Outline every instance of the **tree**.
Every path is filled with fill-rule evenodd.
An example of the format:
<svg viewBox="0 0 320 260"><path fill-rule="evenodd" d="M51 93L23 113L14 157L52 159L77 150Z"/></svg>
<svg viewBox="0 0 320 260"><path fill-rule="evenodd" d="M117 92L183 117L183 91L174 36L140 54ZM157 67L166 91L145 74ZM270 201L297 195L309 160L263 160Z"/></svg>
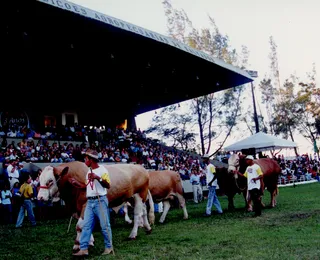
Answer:
<svg viewBox="0 0 320 260"><path fill-rule="evenodd" d="M270 65L271 70L274 80L278 87L279 89L281 86L280 76L279 65L277 49L278 46L277 46L273 37L274 36L270 36L269 39L270 47L270 51L271 49L269 56L271 62Z"/></svg>
<svg viewBox="0 0 320 260"><path fill-rule="evenodd" d="M195 116L192 118L198 127L202 154L210 152L212 141L218 137L224 140L213 154L217 153L230 135L233 128L236 125L238 116L241 114L241 95L243 92L243 87L238 87L231 90L227 90L221 93L215 95L211 94L203 97L199 97L191 101L190 106L190 110ZM170 0L164 0L163 3L165 14L167 18L168 34L172 37L192 47L205 52L226 62L244 69L247 65L249 52L246 46L242 46L241 54L238 54L236 50L231 47L228 36L221 33L213 18L209 16L210 27L199 30L195 28L184 10L179 10L174 8ZM183 124L179 126L176 125L177 128L183 127ZM160 112L165 113L166 109Z"/></svg>
<svg viewBox="0 0 320 260"><path fill-rule="evenodd" d="M269 129L272 135L273 134L274 134L273 126L271 123L273 116L273 109L276 105L276 88L272 85L272 81L271 78L269 78L265 77L260 83L259 85L261 92L261 96L262 104L264 104L266 108L267 120L268 122L270 122L265 125L269 125Z"/></svg>
<svg viewBox="0 0 320 260"><path fill-rule="evenodd" d="M301 89L298 93L297 100L297 104L300 108L299 111L301 114L301 118L300 123L298 127L299 132L307 139L309 140L312 145L314 145L314 151L319 155L319 150L316 144L316 141L320 134L320 90L316 84L316 73L315 64L313 64L313 69L308 75L309 83L300 82L299 85Z"/></svg>
<svg viewBox="0 0 320 260"><path fill-rule="evenodd" d="M195 148L196 136L192 129L193 120L192 116L184 114L178 113L178 105L174 105L166 107L160 113L153 117L151 126L146 130L146 133L154 133L161 138L165 139L168 142L174 147L178 148L184 151Z"/></svg>
<svg viewBox="0 0 320 260"><path fill-rule="evenodd" d="M297 105L297 100L294 92L295 86L294 81L287 79L284 84L284 86L277 91L281 97L281 100L276 103L273 108L273 118L271 121L271 125L275 135L282 134L286 140L289 136L292 141L294 141L293 135L294 131L297 127L301 118L301 114L299 113L299 109ZM298 155L296 147L294 148L296 155Z"/></svg>

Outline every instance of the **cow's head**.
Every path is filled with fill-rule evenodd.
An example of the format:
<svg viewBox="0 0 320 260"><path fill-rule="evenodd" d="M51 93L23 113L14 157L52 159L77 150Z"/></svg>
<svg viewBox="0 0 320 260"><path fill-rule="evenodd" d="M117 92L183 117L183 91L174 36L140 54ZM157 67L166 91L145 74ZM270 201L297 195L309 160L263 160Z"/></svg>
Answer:
<svg viewBox="0 0 320 260"><path fill-rule="evenodd" d="M37 198L38 200L47 201L51 200L54 202L56 202L60 200L59 193L58 182L62 176L68 172L68 167L65 167L62 172L60 176L56 175L55 174L55 168L51 166L48 166L43 169L39 179L40 179L40 187Z"/></svg>
<svg viewBox="0 0 320 260"><path fill-rule="evenodd" d="M229 157L228 162L228 172L231 173L236 170L239 171L240 165L240 158L238 154L233 154Z"/></svg>

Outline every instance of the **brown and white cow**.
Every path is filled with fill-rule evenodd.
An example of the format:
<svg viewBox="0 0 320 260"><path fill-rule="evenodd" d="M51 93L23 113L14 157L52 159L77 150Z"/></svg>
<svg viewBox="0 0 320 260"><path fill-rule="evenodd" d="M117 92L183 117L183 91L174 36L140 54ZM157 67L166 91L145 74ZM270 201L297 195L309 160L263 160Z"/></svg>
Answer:
<svg viewBox="0 0 320 260"><path fill-rule="evenodd" d="M163 223L170 208L170 200L173 200L175 196L179 200L179 204L183 211L183 219L188 219L188 215L186 207L186 203L183 194L183 190L182 181L180 177L179 173L173 171L166 170L162 171L149 171L149 177L150 175L149 184L149 188L154 202L156 203L163 202L164 207L163 212L160 218L159 222ZM130 223L130 220L127 214L127 208L126 210L127 205L124 206L125 212L126 221ZM149 222L153 224L152 220Z"/></svg>
<svg viewBox="0 0 320 260"><path fill-rule="evenodd" d="M276 196L278 193L278 178L281 173L281 169L279 165L275 160L268 158L262 158L253 161L260 166L263 173L263 180L264 186L262 192L266 188L270 192L271 198L270 206L275 208L276 204ZM238 189L228 195L229 200L229 208L232 208L233 205L233 197L240 189L245 195L247 190L246 183L246 178L237 175L239 178L235 178L236 175L232 174L234 170L238 170L239 172L244 173L248 165L245 160L245 156L236 154L232 154L228 160L228 170L229 180L233 186L236 185ZM251 210L251 204L246 201L248 210ZM230 205L231 201L232 205Z"/></svg>
<svg viewBox="0 0 320 260"><path fill-rule="evenodd" d="M77 213L79 217L77 225L77 236L73 251L79 250L79 240L83 223L84 210L86 205L86 193L85 178L88 171L88 167L84 163L75 161L75 162L64 163L56 167L48 166L43 169L40 178L40 187L38 195L39 200L47 201L51 199L56 202L60 197L65 201L67 208L71 210L71 213ZM110 208L119 207L128 200L133 197L135 202L134 213L134 226L129 237L131 239L135 239L137 235L138 227L143 223L147 233L151 233L151 228L148 220L147 211L145 203L147 198L153 200L149 191L149 174L142 166L129 164L116 164L114 165L103 165L108 171L110 176L111 186L107 194ZM154 222L154 209L152 204L149 213L149 219ZM90 245L93 245L93 238L91 236Z"/></svg>

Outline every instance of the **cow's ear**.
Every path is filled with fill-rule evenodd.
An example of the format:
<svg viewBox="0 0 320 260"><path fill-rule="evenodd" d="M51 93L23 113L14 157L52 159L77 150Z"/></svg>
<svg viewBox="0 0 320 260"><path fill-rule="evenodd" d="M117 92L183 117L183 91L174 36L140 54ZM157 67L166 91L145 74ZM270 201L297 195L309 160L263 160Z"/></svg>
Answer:
<svg viewBox="0 0 320 260"><path fill-rule="evenodd" d="M57 178L61 177L60 178L67 174L69 170L69 167L66 167L62 169L62 172L61 169L62 168L58 167L59 168L53 167L53 172L55 177Z"/></svg>
<svg viewBox="0 0 320 260"><path fill-rule="evenodd" d="M65 167L62 171L60 175L62 177L68 173L69 169L69 167Z"/></svg>

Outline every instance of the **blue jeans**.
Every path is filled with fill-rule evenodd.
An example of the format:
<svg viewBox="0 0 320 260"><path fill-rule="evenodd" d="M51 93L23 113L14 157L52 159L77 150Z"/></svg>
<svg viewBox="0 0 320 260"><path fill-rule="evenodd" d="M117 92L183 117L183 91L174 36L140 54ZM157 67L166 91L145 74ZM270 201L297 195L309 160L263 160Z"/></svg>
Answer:
<svg viewBox="0 0 320 260"><path fill-rule="evenodd" d="M112 235L110 221L110 213L108 207L108 200L106 196L104 196L97 199L92 200L88 199L87 204L85 209L83 226L80 239L80 249L83 250L88 249L89 242L93 229L95 225L95 218L99 219L101 230L104 240L105 248L112 248Z"/></svg>
<svg viewBox="0 0 320 260"><path fill-rule="evenodd" d="M25 199L22 204L20 208L20 209L17 220L16 227L21 227L25 216L25 210L27 210L28 217L33 227L34 226L36 225L35 217L33 211L33 205L31 200L29 199Z"/></svg>
<svg viewBox="0 0 320 260"><path fill-rule="evenodd" d="M213 204L216 208L218 213L222 213L223 212L215 190L216 190L216 186L212 186L208 187L209 192L208 193L208 197L206 210L206 214L209 215L211 214L211 211Z"/></svg>

